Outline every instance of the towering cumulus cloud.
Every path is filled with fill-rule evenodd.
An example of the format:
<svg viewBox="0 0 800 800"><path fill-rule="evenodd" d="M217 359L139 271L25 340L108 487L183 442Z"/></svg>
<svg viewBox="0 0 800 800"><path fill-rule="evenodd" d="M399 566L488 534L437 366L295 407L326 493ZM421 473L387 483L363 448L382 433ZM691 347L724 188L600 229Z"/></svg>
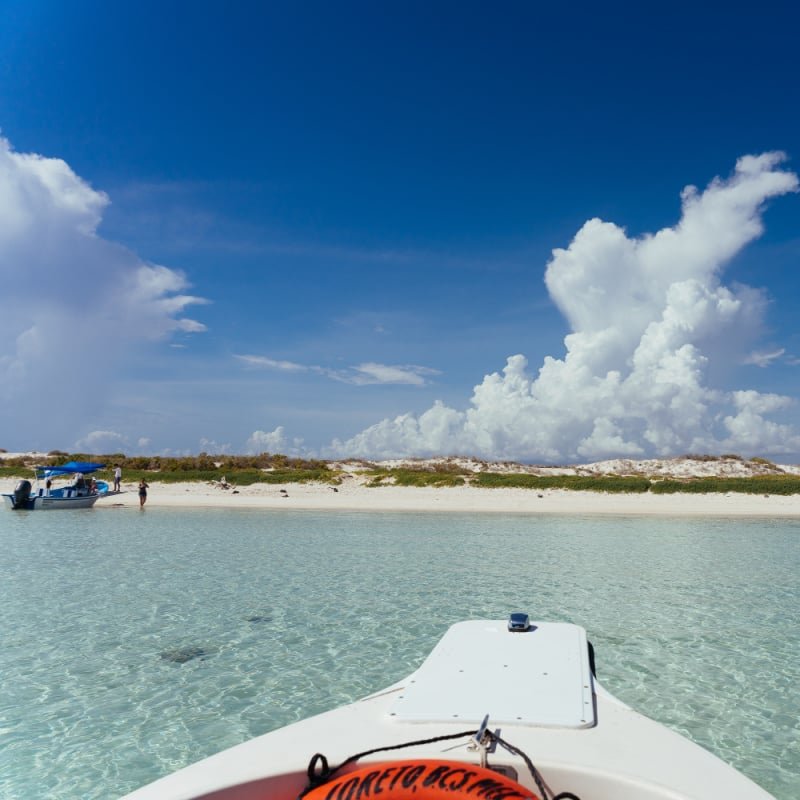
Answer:
<svg viewBox="0 0 800 800"><path fill-rule="evenodd" d="M201 331L204 325L181 316L186 306L202 300L182 293L187 284L182 274L161 266L143 263L133 252L100 237L96 232L109 197L86 184L63 160L14 152L7 140L0 138L0 417L9 425L3 432L8 437L13 430L26 445L71 446L74 440L89 431L87 413L98 407L118 364L123 363L137 344L163 337L176 330Z"/></svg>
<svg viewBox="0 0 800 800"><path fill-rule="evenodd" d="M474 390L469 409L463 413L438 403L418 417L410 414L378 423L346 442L333 442L334 451L368 457L460 453L521 460L567 461L616 456L665 456L691 452L748 451L783 452L800 450L800 436L766 417L788 406L790 398L751 391L722 392L709 385L709 367L742 362L742 347L756 336L766 299L761 292L747 287L725 287L720 281L724 265L749 242L762 234L762 210L767 199L798 189L797 175L779 168L784 154L774 152L740 158L729 180L715 179L702 193L690 185L682 192L682 215L678 225L633 240L615 224L592 219L585 223L566 249L555 249L544 276L550 295L570 325L563 359L547 356L534 377L523 355L510 356L502 373L488 374Z"/></svg>

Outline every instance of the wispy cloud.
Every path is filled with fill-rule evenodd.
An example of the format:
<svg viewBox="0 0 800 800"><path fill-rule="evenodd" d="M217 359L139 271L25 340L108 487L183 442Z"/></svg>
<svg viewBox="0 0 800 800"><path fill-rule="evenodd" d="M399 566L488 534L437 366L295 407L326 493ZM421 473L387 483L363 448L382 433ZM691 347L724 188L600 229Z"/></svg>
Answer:
<svg viewBox="0 0 800 800"><path fill-rule="evenodd" d="M269 369L292 372L301 372L311 370L315 368L292 362L283 360L277 360L263 356L251 355L235 355L234 357L243 362L246 366L256 369Z"/></svg>
<svg viewBox="0 0 800 800"><path fill-rule="evenodd" d="M764 368L783 356L785 352L784 347L776 350L764 352L765 351L754 351L744 358L743 364L749 365L753 365Z"/></svg>
<svg viewBox="0 0 800 800"><path fill-rule="evenodd" d="M440 374L437 370L415 365L393 366L370 362L352 367L353 376L347 381L357 385L378 384L407 384L421 386L427 383L426 376Z"/></svg>
<svg viewBox="0 0 800 800"><path fill-rule="evenodd" d="M222 253L320 261L348 264L378 264L398 268L427 262L452 271L483 271L491 269L523 268L525 258L518 253L503 254L455 253L447 249L394 246L379 247L344 245L338 242L310 238L288 239L285 231L273 229L262 220L255 222L233 217L219 209L215 196L221 193L256 194L281 192L281 188L269 184L230 180L218 181L188 181L156 182L134 181L114 188L115 204L124 209L124 216L117 214L114 219L115 228L127 239L158 242L160 248L180 253L197 249Z"/></svg>
<svg viewBox="0 0 800 800"><path fill-rule="evenodd" d="M426 385L430 376L439 375L440 371L427 367L416 365L388 365L372 362L367 362L343 369L336 369L315 365L307 365L255 355L235 355L234 357L252 369L265 369L288 372L312 372L340 382L360 386L380 384L402 384L418 386Z"/></svg>

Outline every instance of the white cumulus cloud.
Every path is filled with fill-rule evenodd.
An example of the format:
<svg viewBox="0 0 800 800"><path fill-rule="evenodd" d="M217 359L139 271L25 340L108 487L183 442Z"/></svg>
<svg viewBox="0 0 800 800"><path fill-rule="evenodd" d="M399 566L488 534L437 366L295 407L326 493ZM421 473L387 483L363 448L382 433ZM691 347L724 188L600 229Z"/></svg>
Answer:
<svg viewBox="0 0 800 800"><path fill-rule="evenodd" d="M245 453L252 454L268 453L289 455L295 457L316 457L305 448L303 438L297 437L287 440L283 426L279 426L270 432L259 430L254 431L248 439L245 445Z"/></svg>
<svg viewBox="0 0 800 800"><path fill-rule="evenodd" d="M249 454L258 454L263 452L274 453L281 453L285 452L287 443L284 434L284 427L278 426L273 431L269 432L258 430L253 432L247 441L245 447L245 452Z"/></svg>
<svg viewBox="0 0 800 800"><path fill-rule="evenodd" d="M347 441L334 440L329 453L367 457L468 453L493 458L546 461L575 461L622 455L634 457L728 450L799 451L800 438L793 429L769 420L768 416L787 407L791 399L749 391L723 392L707 383L709 361L742 363L741 346L756 338L767 301L761 292L751 287L722 285L723 268L743 247L763 233L762 213L767 200L798 189L797 175L780 167L785 155L774 152L739 159L732 177L713 180L703 192L691 186L682 192L682 215L677 225L634 239L616 224L592 218L583 225L567 248L554 250L544 275L548 292L570 325L563 358L548 356L533 374L524 355L511 355L502 371L487 375L475 388L466 412L438 403L419 416L408 414L376 424ZM763 363L777 356L768 353L752 363Z"/></svg>
<svg viewBox="0 0 800 800"><path fill-rule="evenodd" d="M127 248L103 238L96 232L110 199L78 176L63 160L14 151L8 140L0 138L0 383L0 419L13 420L15 434L25 429L43 447L65 446L65 432L92 443L92 415L102 409L104 397L125 358L142 344L164 338L175 332L202 332L206 326L185 316L188 307L205 301L186 292L189 285L183 273L145 262Z"/></svg>
<svg viewBox="0 0 800 800"><path fill-rule="evenodd" d="M96 430L90 432L83 438L75 442L74 448L79 452L96 453L104 453L123 452L127 449L128 441L124 435L112 431Z"/></svg>

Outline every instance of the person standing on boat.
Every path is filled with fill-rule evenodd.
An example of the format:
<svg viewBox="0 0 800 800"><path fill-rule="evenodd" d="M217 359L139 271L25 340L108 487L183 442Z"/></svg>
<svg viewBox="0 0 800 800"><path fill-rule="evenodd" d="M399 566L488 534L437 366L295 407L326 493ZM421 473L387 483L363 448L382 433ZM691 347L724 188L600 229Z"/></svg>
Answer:
<svg viewBox="0 0 800 800"><path fill-rule="evenodd" d="M147 497L147 493L148 485L144 478L142 478L139 483L139 488L138 486L139 494L140 508L144 507Z"/></svg>
<svg viewBox="0 0 800 800"><path fill-rule="evenodd" d="M121 492L121 468L117 463L114 468L114 492Z"/></svg>

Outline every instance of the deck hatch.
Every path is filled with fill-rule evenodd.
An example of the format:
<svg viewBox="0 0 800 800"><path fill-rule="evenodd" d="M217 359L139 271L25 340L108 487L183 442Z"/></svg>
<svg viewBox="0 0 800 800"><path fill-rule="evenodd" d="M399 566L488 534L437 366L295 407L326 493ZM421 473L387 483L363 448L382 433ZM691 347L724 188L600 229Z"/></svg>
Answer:
<svg viewBox="0 0 800 800"><path fill-rule="evenodd" d="M466 722L479 724L486 714L490 714L490 724L509 724L559 728L586 728L595 724L592 683L586 634L582 627L565 623L533 623L529 631L509 633L506 621L468 621L452 626L416 672L411 676L390 710L391 719L408 722Z"/></svg>

